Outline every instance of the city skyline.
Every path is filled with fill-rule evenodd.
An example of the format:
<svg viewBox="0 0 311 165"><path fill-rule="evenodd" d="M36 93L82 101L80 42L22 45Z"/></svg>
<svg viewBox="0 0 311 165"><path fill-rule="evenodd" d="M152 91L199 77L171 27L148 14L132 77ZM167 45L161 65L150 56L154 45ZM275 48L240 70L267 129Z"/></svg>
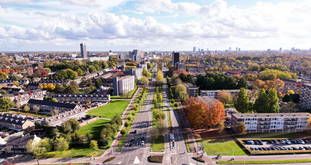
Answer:
<svg viewBox="0 0 311 165"><path fill-rule="evenodd" d="M276 50L280 48L287 49L294 47L304 49L309 49L310 45L308 40L311 36L311 32L307 32L311 25L306 19L311 15L311 4L306 0L287 0L283 1L279 0L268 1L264 0L236 0L232 1L218 0L197 0L193 1L185 0L117 0L113 1L97 0L92 1L82 0L49 0L45 1L37 0L1 0L0 5L0 51L76 51L78 43L85 42L88 46L88 50L99 51L117 50L124 51L135 49L146 50L165 50L169 51L178 50L192 50L193 47L215 50L239 47L243 50L261 50L272 49Z"/></svg>

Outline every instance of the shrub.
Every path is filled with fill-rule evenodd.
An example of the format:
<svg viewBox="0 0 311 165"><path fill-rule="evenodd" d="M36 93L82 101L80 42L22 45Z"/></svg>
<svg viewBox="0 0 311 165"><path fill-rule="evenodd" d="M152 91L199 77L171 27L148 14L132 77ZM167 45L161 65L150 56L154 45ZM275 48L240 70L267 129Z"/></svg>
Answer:
<svg viewBox="0 0 311 165"><path fill-rule="evenodd" d="M123 135L127 134L126 133L126 130L124 129L122 129L120 133Z"/></svg>
<svg viewBox="0 0 311 165"><path fill-rule="evenodd" d="M148 159L149 162L158 163L162 163L163 159L163 156L161 155L155 155L153 156L149 156Z"/></svg>

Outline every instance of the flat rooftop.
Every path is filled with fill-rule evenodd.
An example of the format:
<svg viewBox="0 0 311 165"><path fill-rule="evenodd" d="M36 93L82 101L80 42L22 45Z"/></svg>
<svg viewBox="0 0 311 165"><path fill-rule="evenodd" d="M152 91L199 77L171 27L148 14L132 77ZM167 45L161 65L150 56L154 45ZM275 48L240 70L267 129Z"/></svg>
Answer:
<svg viewBox="0 0 311 165"><path fill-rule="evenodd" d="M307 117L311 117L311 114L309 113L237 113L233 114L234 117L241 118L276 118L280 117L291 118L299 117L303 118Z"/></svg>

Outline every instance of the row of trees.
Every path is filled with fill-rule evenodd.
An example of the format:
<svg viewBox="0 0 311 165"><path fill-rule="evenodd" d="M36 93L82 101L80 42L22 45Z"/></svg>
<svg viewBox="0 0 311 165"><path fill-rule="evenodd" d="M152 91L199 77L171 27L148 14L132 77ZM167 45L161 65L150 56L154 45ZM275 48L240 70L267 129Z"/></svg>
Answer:
<svg viewBox="0 0 311 165"><path fill-rule="evenodd" d="M202 90L210 90L229 89L233 89L248 88L247 83L245 78L240 78L242 79L236 80L236 79L221 73L218 73L210 72L205 75L201 75L197 76L197 78L196 85Z"/></svg>
<svg viewBox="0 0 311 165"><path fill-rule="evenodd" d="M277 113L280 111L279 100L278 95L276 90L272 88L267 90L263 88L258 91L257 93L257 97L255 101L250 100L247 89L241 88L236 101L235 103L235 107L239 112L244 113L252 112L263 113Z"/></svg>
<svg viewBox="0 0 311 165"><path fill-rule="evenodd" d="M288 72L284 71L269 69L268 69L266 70L265 70L259 73L259 78L262 80L274 80L278 78L283 80L287 80L297 78L297 74L295 73Z"/></svg>

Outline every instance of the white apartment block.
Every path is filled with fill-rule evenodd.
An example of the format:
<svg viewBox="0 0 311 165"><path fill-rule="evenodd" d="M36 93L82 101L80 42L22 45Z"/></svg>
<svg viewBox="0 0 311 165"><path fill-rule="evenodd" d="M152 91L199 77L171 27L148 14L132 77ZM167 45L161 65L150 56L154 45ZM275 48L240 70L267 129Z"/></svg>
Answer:
<svg viewBox="0 0 311 165"><path fill-rule="evenodd" d="M114 95L122 95L126 94L135 88L135 76L131 75L127 76L119 77L116 77L113 82L114 91Z"/></svg>
<svg viewBox="0 0 311 165"><path fill-rule="evenodd" d="M205 96L216 99L218 95L220 92L224 92L229 93L234 96L238 95L238 94L240 90L200 90L200 96Z"/></svg>
<svg viewBox="0 0 311 165"><path fill-rule="evenodd" d="M311 116L311 114L309 113L246 113L237 113L232 115L231 122L233 130L235 128L236 128L238 122L243 122L245 125L247 133L248 132L269 132L290 131L288 132L295 131L302 131L308 129L308 120Z"/></svg>

